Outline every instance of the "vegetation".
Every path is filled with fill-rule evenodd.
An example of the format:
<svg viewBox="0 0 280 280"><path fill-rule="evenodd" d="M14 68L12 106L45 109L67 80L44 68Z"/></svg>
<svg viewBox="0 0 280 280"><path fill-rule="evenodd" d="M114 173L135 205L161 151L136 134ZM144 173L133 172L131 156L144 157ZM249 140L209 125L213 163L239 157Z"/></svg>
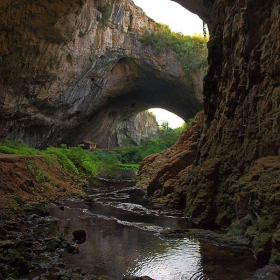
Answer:
<svg viewBox="0 0 280 280"><path fill-rule="evenodd" d="M102 14L102 19L101 19L103 26L104 29L107 28L108 24L108 22L110 18L112 11L112 7L110 3L108 1L100 10Z"/></svg>
<svg viewBox="0 0 280 280"><path fill-rule="evenodd" d="M155 120L156 122L156 117L154 113L150 111L148 111L149 118L151 118Z"/></svg>
<svg viewBox="0 0 280 280"><path fill-rule="evenodd" d="M144 157L149 156L147 155L158 153L169 148L176 143L180 135L183 131L187 129L189 123L195 120L191 118L188 123L184 123L181 127L174 129L170 128L167 121L163 122L159 130L159 138L141 141L143 142L138 146L127 146L119 148L120 160L122 163L133 164L138 164L142 161Z"/></svg>
<svg viewBox="0 0 280 280"><path fill-rule="evenodd" d="M4 140L0 142L0 153L11 154L20 154L27 155L36 154L38 155L44 153L38 149L30 148L23 142L25 141L14 141Z"/></svg>
<svg viewBox="0 0 280 280"><path fill-rule="evenodd" d="M14 141L4 140L0 141L0 153L28 155L45 155L45 160L58 163L62 168L75 174L82 177L96 176L103 173L112 174L119 168L129 169L130 168L137 169L142 159L148 155L161 152L175 144L183 130L187 129L187 125L185 122L181 127L174 129L170 128L168 122L163 122L159 130L159 138L149 140L145 140L138 146L128 146L119 148L114 151L103 152L99 150L91 151L83 149L82 145L75 147L68 147L64 144L61 144L60 147L49 147L44 151L28 147L23 141ZM36 176L36 181L39 182L46 180L48 180L47 175L40 167L27 157L26 160L26 168L32 171ZM192 119L188 123L194 120Z"/></svg>
<svg viewBox="0 0 280 280"><path fill-rule="evenodd" d="M116 152L103 152L98 150L91 152L82 148L82 146L66 148L68 147L64 144L59 147L50 147L43 151L34 148L30 148L22 141L14 141L4 140L0 142L0 152L8 154L35 155L46 155L46 159L58 163L64 169L72 172L82 177L92 176L96 176L103 172L111 172L122 164L119 160ZM40 174L38 167L34 167L29 162L26 167L36 173L36 178L37 176L39 181L44 174Z"/></svg>
<svg viewBox="0 0 280 280"><path fill-rule="evenodd" d="M182 62L185 72L191 71L193 72L199 69L206 69L207 65L207 48L206 44L208 40L207 36L203 37L199 35L190 36L180 33L172 32L168 25L161 24L157 23L157 30L154 32L150 32L147 30L144 31L144 34L140 40L143 44L152 46L156 51L160 53L168 50L172 50L176 53L178 57Z"/></svg>

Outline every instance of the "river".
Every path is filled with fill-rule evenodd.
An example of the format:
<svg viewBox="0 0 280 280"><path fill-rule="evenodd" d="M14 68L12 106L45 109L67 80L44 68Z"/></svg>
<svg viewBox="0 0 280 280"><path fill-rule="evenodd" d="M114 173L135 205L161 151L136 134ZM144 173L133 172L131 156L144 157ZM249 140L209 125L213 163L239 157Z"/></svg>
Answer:
<svg viewBox="0 0 280 280"><path fill-rule="evenodd" d="M81 229L86 231L86 241L79 245L79 254L70 254L66 250L61 252L65 268L80 267L83 273L109 277L116 280L122 279L124 275L144 276L145 275L157 280L170 280L211 279L215 280L246 279L251 277L257 268L257 264L251 251L241 248L232 248L190 238L165 238L159 233L163 230L171 228L176 229L186 228L187 224L180 211L163 210L151 204L146 197L143 190L135 186L135 182L128 180L116 180L94 179L85 191L93 198L94 203L86 203L82 200L68 199L63 201L63 208L53 204L49 205L50 216L47 225L37 225L37 231L42 233L42 231L50 237L55 236L62 236L71 243L73 231ZM55 273L55 267L49 267L47 274Z"/></svg>

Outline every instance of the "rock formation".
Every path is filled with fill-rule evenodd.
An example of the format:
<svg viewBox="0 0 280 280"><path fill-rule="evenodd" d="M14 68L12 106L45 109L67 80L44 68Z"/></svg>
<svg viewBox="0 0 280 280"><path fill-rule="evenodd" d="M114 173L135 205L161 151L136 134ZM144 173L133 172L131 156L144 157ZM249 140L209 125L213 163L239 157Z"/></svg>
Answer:
<svg viewBox="0 0 280 280"><path fill-rule="evenodd" d="M209 55L209 69L204 81L204 116L199 115L196 123L185 133L174 147L160 155L151 156L145 159L141 166L139 174L139 182L147 187L148 194L156 199L169 205L184 208L186 216L194 223L205 228L224 229L229 233L247 239L253 248L257 259L264 262L280 263L280 231L279 227L280 199L280 87L279 83L280 65L280 38L279 34L280 20L280 4L278 0L261 1L239 0L234 1L228 0L204 1L180 0L181 4L201 15L210 26ZM148 166L157 161L157 167L153 172Z"/></svg>
<svg viewBox="0 0 280 280"><path fill-rule="evenodd" d="M158 54L151 47L143 45L139 40L144 29L152 31L157 26L131 0L69 0L65 1L29 0L5 0L0 3L0 129L0 137L25 140L29 146L43 148L49 145L56 145L60 143L75 145L85 139L92 140L102 147L114 147L120 144L121 133L130 121L138 119L137 114L151 107L161 107L175 113L184 119L194 116L202 107L201 85L195 79L193 83L188 83L180 62L172 51Z"/></svg>
<svg viewBox="0 0 280 280"><path fill-rule="evenodd" d="M155 138L159 138L158 124L155 117L151 116L148 110L140 113L133 118L126 122L120 122L120 126L117 130L117 146L138 145L141 143L141 140Z"/></svg>
<svg viewBox="0 0 280 280"><path fill-rule="evenodd" d="M1 76L0 99L0 136L26 140L29 145L39 147L61 143L76 144L85 138L93 140L106 146L118 144L117 130L126 126L120 125L150 107L163 107L186 119L200 110L199 87L186 82L185 75L175 55L170 52L158 54L150 47L143 46L138 39L144 26L153 31L154 24L132 1L76 0L60 1L34 0L2 0L0 4L0 72ZM202 227L225 229L230 233L247 239L254 249L256 259L280 263L280 231L279 227L280 197L280 127L280 59L279 54L280 0L178 0L177 2L199 15L208 25L211 37L208 44L209 54L209 68L203 85L204 112L178 142L175 146L161 155L152 155L141 164L139 179L147 188L148 194L172 206L184 208L186 216L194 223ZM157 166L152 170L148 165Z"/></svg>

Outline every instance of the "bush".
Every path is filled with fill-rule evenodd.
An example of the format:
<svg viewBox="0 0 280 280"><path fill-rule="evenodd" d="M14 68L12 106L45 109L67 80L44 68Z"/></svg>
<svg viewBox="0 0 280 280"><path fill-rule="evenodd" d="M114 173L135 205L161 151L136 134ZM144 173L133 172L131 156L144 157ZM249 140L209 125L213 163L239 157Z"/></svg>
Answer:
<svg viewBox="0 0 280 280"><path fill-rule="evenodd" d="M174 129L170 128L168 122L162 122L162 126L159 130L159 138L154 139L150 140L143 140L139 146L127 146L119 148L118 150L120 154L120 161L124 164L139 164L147 155L158 153L169 148L175 144L179 137L182 132L187 129L189 123L193 121L193 119L189 119L188 123L184 123L181 127Z"/></svg>
<svg viewBox="0 0 280 280"><path fill-rule="evenodd" d="M206 70L207 64L207 45L206 45L208 38L197 35L192 36L184 35L181 33L172 32L168 25L161 24L157 23L157 28L155 32L150 32L146 29L144 32L144 34L140 40L143 44L152 46L155 50L159 53L169 50L173 50L177 55L178 59L182 60L183 68L186 73L190 71L191 72L195 72L200 69Z"/></svg>
<svg viewBox="0 0 280 280"><path fill-rule="evenodd" d="M79 175L79 172L77 168L73 162L67 156L64 151L64 150L67 151L67 149L61 148L63 149L54 147L50 147L46 149L46 153L49 154L56 155L58 163L66 170L72 171L73 172L77 175Z"/></svg>
<svg viewBox="0 0 280 280"><path fill-rule="evenodd" d="M107 28L109 19L110 19L111 14L112 10L112 8L111 4L107 2L102 8L101 10L102 14L102 19L101 19L103 26L104 29Z"/></svg>
<svg viewBox="0 0 280 280"><path fill-rule="evenodd" d="M12 154L20 154L24 155L35 154L42 154L42 152L40 150L32 148L29 148L24 141L20 140L21 141L12 141L4 139L0 142L0 151L1 153Z"/></svg>

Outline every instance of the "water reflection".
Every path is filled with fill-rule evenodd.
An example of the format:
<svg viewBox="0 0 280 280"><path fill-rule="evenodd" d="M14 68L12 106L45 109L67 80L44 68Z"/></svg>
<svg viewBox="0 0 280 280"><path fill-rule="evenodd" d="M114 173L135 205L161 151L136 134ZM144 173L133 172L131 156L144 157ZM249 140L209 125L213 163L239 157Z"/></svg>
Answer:
<svg viewBox="0 0 280 280"><path fill-rule="evenodd" d="M66 268L80 267L84 273L109 276L116 280L121 279L124 275L147 276L157 280L206 279L220 280L229 279L244 279L251 276L256 268L256 264L250 252L238 249L232 249L190 239L163 239L159 233L162 229L171 228L183 228L187 226L184 218L180 217L180 212L163 211L153 206L145 199L143 191L123 182L118 183L104 182L88 190L89 194L94 196L97 201L93 204L85 204L80 201L69 200L64 202L65 207L63 212L56 206L50 206L51 216L55 217L48 227L43 229L54 236L63 235L70 242L72 238L72 232L79 229L86 230L87 238L85 243L79 245L80 253L75 255L64 252L63 256L65 261Z"/></svg>
<svg viewBox="0 0 280 280"><path fill-rule="evenodd" d="M199 279L199 277L204 277L203 279L207 279L204 276L202 271L203 271L200 260L200 249L199 242L197 241L186 239L180 240L172 240L168 241L166 240L156 247L151 250L150 254L138 262L136 266L127 270L127 274L130 274L138 276L144 275L148 275L153 278L159 280L174 279L191 279L195 275L197 275L195 279Z"/></svg>
<svg viewBox="0 0 280 280"><path fill-rule="evenodd" d="M80 251L80 255L74 255L64 252L64 257L67 268L74 267L80 267L84 273L89 273L99 275L107 275L115 279L120 279L125 275L137 275L135 276L147 275L158 280L165 280L174 279L174 275L186 275L190 278L195 273L202 270L200 259L200 246L198 241L186 239L172 240L165 240L156 235L152 231L140 230L132 225L125 225L118 220L93 216L89 218L87 213L80 211L76 217L70 220L68 217L73 214L73 209L67 209L60 211L55 208L51 208L52 214L60 219L53 222L51 230L54 235L62 234L69 240L71 240L73 231L82 228L87 232L87 241L79 245Z"/></svg>

